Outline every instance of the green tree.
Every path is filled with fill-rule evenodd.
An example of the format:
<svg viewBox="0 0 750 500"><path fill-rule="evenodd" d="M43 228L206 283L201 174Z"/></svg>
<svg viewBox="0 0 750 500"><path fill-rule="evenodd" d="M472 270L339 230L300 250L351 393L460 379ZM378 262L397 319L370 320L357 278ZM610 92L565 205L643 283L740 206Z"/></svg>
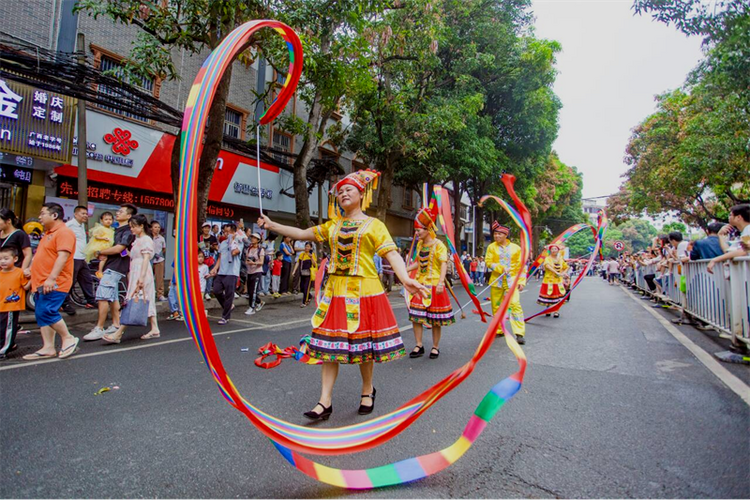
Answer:
<svg viewBox="0 0 750 500"><path fill-rule="evenodd" d="M684 236L687 232L687 228L685 224L678 222L669 222L671 223L664 224L661 229L661 233L668 233L676 231L681 232Z"/></svg>
<svg viewBox="0 0 750 500"><path fill-rule="evenodd" d="M643 219L637 219L633 218L628 220L621 224L615 225L607 230L604 240L604 252L605 256L610 257L618 255L618 251L613 248L616 241L622 241L625 245L624 251L631 252L638 252L644 250L651 245L653 239L658 233L655 227L649 222Z"/></svg>
<svg viewBox="0 0 750 500"><path fill-rule="evenodd" d="M144 76L157 76L171 80L179 78L172 55L182 49L191 55L200 55L203 51L215 49L226 34L247 20L270 17L266 2L249 0L165 0L158 2L145 2L141 0L122 0L112 1L90 0L78 0L75 9L97 18L104 15L115 22L138 27L140 31L129 58L125 60L126 73ZM209 111L205 140L199 164L197 187L199 225L204 221L210 185L222 144L224 120L232 70L230 65L221 81ZM171 170L172 180L179 179L179 149L180 139L178 138L172 155ZM256 43L258 37L247 44L248 49Z"/></svg>

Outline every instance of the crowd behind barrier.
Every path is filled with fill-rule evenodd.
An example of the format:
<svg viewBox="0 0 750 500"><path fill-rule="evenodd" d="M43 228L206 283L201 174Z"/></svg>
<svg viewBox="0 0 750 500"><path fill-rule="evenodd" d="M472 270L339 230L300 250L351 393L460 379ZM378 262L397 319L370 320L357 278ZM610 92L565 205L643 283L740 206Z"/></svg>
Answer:
<svg viewBox="0 0 750 500"><path fill-rule="evenodd" d="M686 314L709 325L721 332L732 336L735 344L742 343L750 346L750 257L740 257L727 262L715 269L713 275L706 270L711 259L691 261L684 264L684 293L681 289L681 274L677 265L670 273L664 273L661 278L662 293L651 292L645 277L656 272L656 265L637 265L624 279L646 294L653 296L682 310Z"/></svg>

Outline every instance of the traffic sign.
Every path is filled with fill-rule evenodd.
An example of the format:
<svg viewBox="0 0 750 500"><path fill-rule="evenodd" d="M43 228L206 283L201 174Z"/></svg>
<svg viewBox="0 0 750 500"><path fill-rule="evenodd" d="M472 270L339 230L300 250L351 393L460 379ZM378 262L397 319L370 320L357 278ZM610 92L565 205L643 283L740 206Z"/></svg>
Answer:
<svg viewBox="0 0 750 500"><path fill-rule="evenodd" d="M617 240L619 241L615 241L614 245L614 249L618 251L619 252L623 251L625 247L625 244L621 241Z"/></svg>

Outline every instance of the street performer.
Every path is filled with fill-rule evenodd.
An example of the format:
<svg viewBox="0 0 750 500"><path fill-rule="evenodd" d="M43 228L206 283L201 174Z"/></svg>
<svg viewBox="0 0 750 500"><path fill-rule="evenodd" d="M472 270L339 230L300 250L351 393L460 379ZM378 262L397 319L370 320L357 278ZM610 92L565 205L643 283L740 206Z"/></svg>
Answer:
<svg viewBox="0 0 750 500"><path fill-rule="evenodd" d="M425 352L422 341L423 335L423 325L431 325L432 329L433 344L429 357L435 360L439 355L439 344L441 336L441 327L455 323L445 281L448 258L448 250L444 243L436 238L436 223L438 215L437 203L433 200L427 208L423 208L417 213L414 224L417 238L416 261L408 265L407 272L417 271L416 280L430 291L429 296L414 295L409 302L409 318L412 323L416 342L414 349L410 354L411 358L421 357Z"/></svg>
<svg viewBox="0 0 750 500"><path fill-rule="evenodd" d="M545 271L543 282L541 286L538 298L537 303L546 307L550 307L561 302L566 293L566 289L564 284L565 276L568 266L558 245L553 244L548 247L549 254L545 257L543 266ZM553 313L555 318L559 318L559 310ZM549 317L549 312L544 316Z"/></svg>
<svg viewBox="0 0 750 500"><path fill-rule="evenodd" d="M494 315L501 304L505 295L511 287L514 276L521 272L524 264L521 260L521 248L508 240L509 228L493 221L491 228L493 234L494 242L489 245L486 253L485 260L488 268L492 273L490 277L491 287L491 302ZM519 280L518 287L511 298L509 306L509 314L512 331L516 336L519 344L525 344L525 327L524 314L520 302L520 292L526 285L526 276L524 271ZM497 334L503 335L501 328Z"/></svg>
<svg viewBox="0 0 750 500"><path fill-rule="evenodd" d="M371 202L373 190L377 188L378 171L361 170L348 175L336 184L329 197L329 222L307 229L301 229L272 222L267 216L263 215L258 219L258 225L270 231L299 240L328 242L332 253L327 266L329 276L323 296L312 318L312 337L306 353L312 358L322 360L321 393L318 404L303 415L311 420L328 419L332 413L332 392L340 364L359 364L362 381L361 399L358 413L363 415L373 412L376 391L373 385L374 362L382 363L395 360L405 355L405 350L394 315L377 273L373 258L376 253L387 260L408 292L414 294L428 292L421 284L408 276L405 264L383 221L367 216L364 212Z"/></svg>

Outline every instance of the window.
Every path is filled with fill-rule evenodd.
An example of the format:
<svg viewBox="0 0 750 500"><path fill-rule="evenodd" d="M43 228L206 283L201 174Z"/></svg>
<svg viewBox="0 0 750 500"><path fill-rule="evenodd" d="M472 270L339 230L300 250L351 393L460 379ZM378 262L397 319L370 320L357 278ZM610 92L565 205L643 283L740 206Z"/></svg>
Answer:
<svg viewBox="0 0 750 500"><path fill-rule="evenodd" d="M272 145L273 149L289 153L292 153L292 135L273 129L273 138ZM272 152L272 156L278 161L287 165L292 165L292 157Z"/></svg>
<svg viewBox="0 0 750 500"><path fill-rule="evenodd" d="M103 72L108 72L119 78L124 82L137 87L141 90L154 94L154 81L152 78L138 77L131 78L125 77L122 63L117 59L100 52L96 54L99 64L99 69ZM98 107L116 114L148 123L148 119L115 108L99 105ZM109 88L105 85L99 83L98 88L98 93L109 95L120 95L117 91Z"/></svg>
<svg viewBox="0 0 750 500"><path fill-rule="evenodd" d="M236 111L228 107L227 107L225 112L224 131L224 135L237 139L241 138L242 113Z"/></svg>
<svg viewBox="0 0 750 500"><path fill-rule="evenodd" d="M463 220L468 220L468 213L467 206L466 206L462 204L460 207L460 218Z"/></svg>
<svg viewBox="0 0 750 500"><path fill-rule="evenodd" d="M410 188L404 187L404 193L403 202L402 206L405 208L409 208L409 209L413 208L413 190Z"/></svg>

